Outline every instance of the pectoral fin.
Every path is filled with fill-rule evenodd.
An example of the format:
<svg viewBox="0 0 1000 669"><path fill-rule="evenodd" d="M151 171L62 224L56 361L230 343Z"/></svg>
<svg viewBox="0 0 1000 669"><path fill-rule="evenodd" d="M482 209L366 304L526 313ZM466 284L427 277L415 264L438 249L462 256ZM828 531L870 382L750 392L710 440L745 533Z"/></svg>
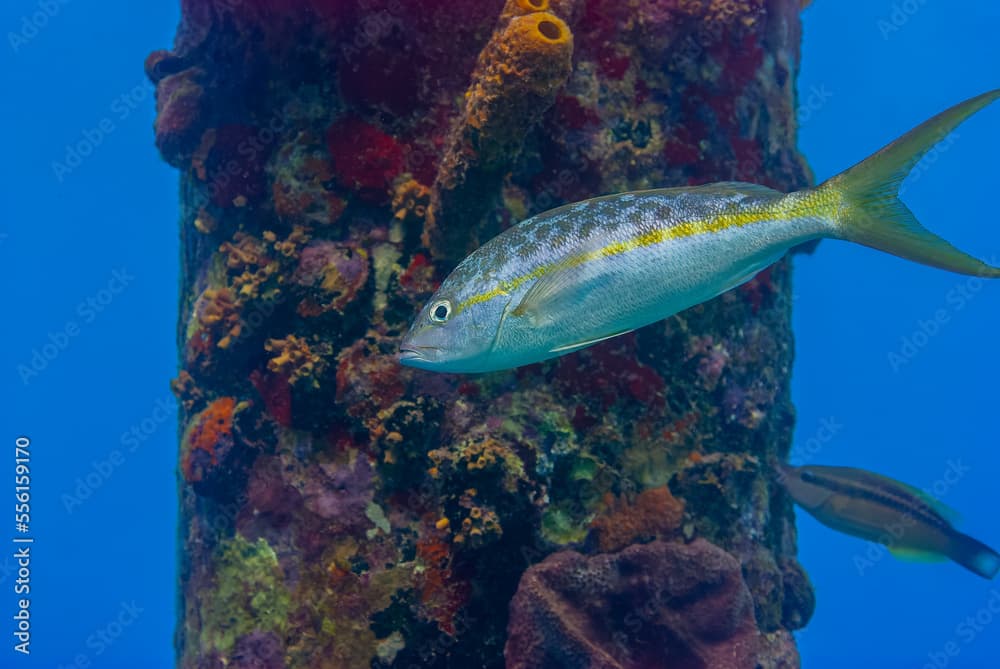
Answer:
<svg viewBox="0 0 1000 669"><path fill-rule="evenodd" d="M548 313L554 313L560 303L573 293L572 289L578 285L582 272L579 265L557 267L550 269L535 281L512 312L513 316L529 318L533 322L538 322Z"/></svg>

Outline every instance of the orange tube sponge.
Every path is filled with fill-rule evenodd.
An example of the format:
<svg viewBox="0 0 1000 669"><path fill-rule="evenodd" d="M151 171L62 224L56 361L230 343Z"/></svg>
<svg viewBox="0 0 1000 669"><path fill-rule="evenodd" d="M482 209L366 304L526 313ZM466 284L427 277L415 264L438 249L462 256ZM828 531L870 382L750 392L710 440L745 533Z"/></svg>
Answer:
<svg viewBox="0 0 1000 669"><path fill-rule="evenodd" d="M510 19L516 16L520 16L536 12L546 12L550 10L550 5L549 0L508 0L501 13L500 17L501 23Z"/></svg>
<svg viewBox="0 0 1000 669"><path fill-rule="evenodd" d="M425 222L424 243L437 251L456 251L457 236L466 237L488 208L488 200L482 194L499 185L501 173L518 154L527 131L553 103L557 94L568 78L572 69L573 35L568 25L556 15L545 11L533 11L506 19L502 16L495 33L481 53L465 98L463 114L453 129L436 178L431 211ZM528 7L547 6L549 0L510 0L505 10L520 11ZM464 239L459 249L476 240Z"/></svg>
<svg viewBox="0 0 1000 669"><path fill-rule="evenodd" d="M570 74L573 40L569 27L559 17L547 12L535 12L512 18L505 28L494 37L481 54L476 76L466 95L465 119L468 130L466 134L478 151L480 161L487 166L511 157L520 149L526 129L540 118Z"/></svg>

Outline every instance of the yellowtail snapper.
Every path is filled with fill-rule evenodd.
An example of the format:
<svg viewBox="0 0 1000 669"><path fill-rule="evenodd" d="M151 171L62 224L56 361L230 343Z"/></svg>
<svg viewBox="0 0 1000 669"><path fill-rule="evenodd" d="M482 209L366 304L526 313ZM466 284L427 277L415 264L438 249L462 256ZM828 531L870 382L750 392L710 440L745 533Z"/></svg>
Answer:
<svg viewBox="0 0 1000 669"><path fill-rule="evenodd" d="M956 530L951 523L955 513L923 492L896 480L867 471L853 468L815 465L798 467L779 465L777 469L780 481L793 500L822 523L843 533L886 545L893 554L901 558L921 561L952 560L981 577L992 579L1000 570L1000 554L977 540Z"/></svg>
<svg viewBox="0 0 1000 669"><path fill-rule="evenodd" d="M923 123L867 159L817 187L786 194L759 185L737 182L621 193L562 206L526 220L495 237L462 261L420 312L401 344L402 364L443 372L483 372L511 368L563 355L667 317L742 284L797 245L818 238L845 239L921 263L977 277L1000 277L1000 270L975 259L924 228L897 196L902 181L923 155L964 120L1000 97L999 89L965 101Z"/></svg>

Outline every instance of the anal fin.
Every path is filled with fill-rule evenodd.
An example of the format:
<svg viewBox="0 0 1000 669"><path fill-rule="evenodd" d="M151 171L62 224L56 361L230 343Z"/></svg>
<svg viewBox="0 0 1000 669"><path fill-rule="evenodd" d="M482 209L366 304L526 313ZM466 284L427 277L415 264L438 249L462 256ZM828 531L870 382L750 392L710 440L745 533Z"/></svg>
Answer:
<svg viewBox="0 0 1000 669"><path fill-rule="evenodd" d="M904 561L926 563L943 562L948 560L947 556L937 553L913 548L901 547L889 547L889 551L898 559Z"/></svg>
<svg viewBox="0 0 1000 669"><path fill-rule="evenodd" d="M550 353L566 353L581 349L592 345L627 333L632 331L632 329L626 329L611 334L587 340L563 345L550 349Z"/></svg>

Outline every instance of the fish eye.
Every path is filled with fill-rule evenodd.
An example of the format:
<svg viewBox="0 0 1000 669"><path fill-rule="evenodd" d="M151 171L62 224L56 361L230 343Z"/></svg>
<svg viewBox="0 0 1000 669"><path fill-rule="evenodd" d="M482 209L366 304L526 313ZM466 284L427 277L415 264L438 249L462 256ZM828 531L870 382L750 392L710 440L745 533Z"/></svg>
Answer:
<svg viewBox="0 0 1000 669"><path fill-rule="evenodd" d="M449 301L445 300L441 300L432 306L430 313L431 320L438 323L445 323L451 314L451 305Z"/></svg>

